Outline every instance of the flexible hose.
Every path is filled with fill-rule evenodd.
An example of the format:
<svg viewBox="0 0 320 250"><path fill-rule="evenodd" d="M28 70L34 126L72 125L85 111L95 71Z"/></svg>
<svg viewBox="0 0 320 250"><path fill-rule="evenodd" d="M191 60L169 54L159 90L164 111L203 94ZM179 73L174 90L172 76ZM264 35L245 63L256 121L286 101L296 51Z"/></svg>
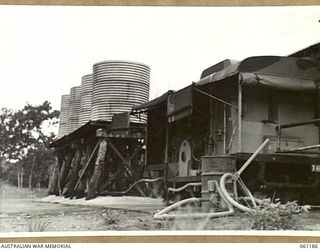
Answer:
<svg viewBox="0 0 320 250"><path fill-rule="evenodd" d="M124 195L128 193L131 189L139 183L144 182L151 183L161 181L162 181L165 179L162 177L154 179L141 179L137 181L133 184L126 190L122 191L108 192L103 192L99 194L109 195L107 194L114 195Z"/></svg>
<svg viewBox="0 0 320 250"><path fill-rule="evenodd" d="M232 204L232 205L240 210L245 212L249 212L253 211L253 210L247 207L242 205L234 200L230 195L225 186L227 178L234 178L234 175L230 173L227 173L223 175L220 180L220 186L223 197L224 196L228 203ZM251 202L253 200L254 200L253 196L252 196L251 192L248 192L250 197Z"/></svg>
<svg viewBox="0 0 320 250"><path fill-rule="evenodd" d="M168 191L171 192L180 192L184 190L188 187L193 186L200 186L203 184L200 182L196 182L192 183L188 183L185 185L179 188L168 188Z"/></svg>
<svg viewBox="0 0 320 250"><path fill-rule="evenodd" d="M154 215L154 219L173 219L180 218L178 219L189 218L213 218L232 215L235 212L232 206L228 202L223 195L221 190L217 182L215 184L218 192L223 200L227 205L228 209L227 211L218 212L204 213L181 214L169 214L167 213L183 205L190 203L206 201L212 201L210 200L198 198L189 198L178 202L166 208L165 208Z"/></svg>

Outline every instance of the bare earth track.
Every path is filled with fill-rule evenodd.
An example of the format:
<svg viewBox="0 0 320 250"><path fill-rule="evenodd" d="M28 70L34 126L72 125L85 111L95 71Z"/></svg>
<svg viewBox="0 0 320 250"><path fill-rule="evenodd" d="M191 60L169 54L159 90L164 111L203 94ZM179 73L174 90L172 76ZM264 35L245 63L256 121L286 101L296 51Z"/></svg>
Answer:
<svg viewBox="0 0 320 250"><path fill-rule="evenodd" d="M149 207L136 211L132 208L127 209L121 208L110 208L93 202L83 201L75 201L74 205L67 204L63 204L44 202L39 202L39 197L44 196L45 190L31 193L27 190L22 190L6 185L1 185L0 216L0 233L15 232L25 232L42 230L47 232L68 231L107 231L111 230L120 231L131 231L136 230L140 231L163 230L250 230L250 222L247 215L239 213L233 216L213 219L195 220L191 219L168 221L159 221L153 219L154 210ZM320 230L320 211L313 210L309 214L297 217L298 230Z"/></svg>

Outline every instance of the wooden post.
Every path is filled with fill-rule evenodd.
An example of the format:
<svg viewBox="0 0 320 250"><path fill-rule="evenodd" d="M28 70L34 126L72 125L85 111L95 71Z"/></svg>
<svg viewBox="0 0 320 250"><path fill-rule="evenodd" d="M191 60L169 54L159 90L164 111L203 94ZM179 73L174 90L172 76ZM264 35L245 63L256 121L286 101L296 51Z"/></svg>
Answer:
<svg viewBox="0 0 320 250"><path fill-rule="evenodd" d="M86 146L85 153L83 161L82 167L79 172L79 178L74 188L74 191L71 197L72 198L74 194L78 200L79 197L80 198L84 197L84 194L86 186L86 176L85 172L90 164L91 160L91 155L94 154L94 148L92 144L87 144Z"/></svg>
<svg viewBox="0 0 320 250"><path fill-rule="evenodd" d="M106 139L102 139L100 143L98 153L95 164L94 170L91 178L89 182L87 195L86 200L92 199L96 197L98 189L99 182L102 172L104 166L107 149L108 144Z"/></svg>
<svg viewBox="0 0 320 250"><path fill-rule="evenodd" d="M79 177L78 173L81 166L81 149L80 147L76 149L76 150L72 167L69 180L67 184L66 185L66 191L63 195L67 198L71 196L77 181Z"/></svg>
<svg viewBox="0 0 320 250"><path fill-rule="evenodd" d="M60 179L60 183L61 193L63 193L63 190L66 184L66 180L70 169L74 153L70 151L68 151L65 159L62 165L59 178Z"/></svg>

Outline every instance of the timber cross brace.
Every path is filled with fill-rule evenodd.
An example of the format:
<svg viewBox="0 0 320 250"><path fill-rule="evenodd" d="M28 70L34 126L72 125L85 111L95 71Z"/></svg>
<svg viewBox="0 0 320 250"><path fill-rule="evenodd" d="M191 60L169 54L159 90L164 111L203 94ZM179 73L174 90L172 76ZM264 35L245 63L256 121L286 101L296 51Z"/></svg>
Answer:
<svg viewBox="0 0 320 250"><path fill-rule="evenodd" d="M109 147L121 161L121 163L113 178L111 178L105 183L101 185L102 189L105 190L118 180L121 178L122 170L130 179L132 183L138 180L141 176L137 174L132 163L133 158L142 150L142 145L136 145L133 151L127 156L122 150L118 148L114 142L115 141L119 140L116 138L113 139L108 137L102 137L97 143L85 165L71 196L72 199L74 193L76 192L84 174L87 173L87 169L88 169L93 158L97 151L97 155L93 172L88 185L88 189L86 198L87 200L95 198L98 194L99 190L99 184L101 180L103 169L106 169L110 171L110 169L105 167L107 159L110 155ZM146 196L145 192L138 186L135 186L136 192L137 190L141 196ZM108 193L112 194L112 192L103 192Z"/></svg>

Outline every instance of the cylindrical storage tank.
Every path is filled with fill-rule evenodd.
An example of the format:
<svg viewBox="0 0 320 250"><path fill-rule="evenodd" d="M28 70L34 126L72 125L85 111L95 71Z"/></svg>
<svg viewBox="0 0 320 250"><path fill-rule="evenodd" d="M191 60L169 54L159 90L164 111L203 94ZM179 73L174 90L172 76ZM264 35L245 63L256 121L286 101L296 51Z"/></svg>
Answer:
<svg viewBox="0 0 320 250"><path fill-rule="evenodd" d="M70 133L71 129L70 124L70 95L68 94L61 96L61 101L60 116L59 127L58 138L60 138Z"/></svg>
<svg viewBox="0 0 320 250"><path fill-rule="evenodd" d="M72 87L70 90L70 118L71 132L75 131L79 126L80 105L81 97L81 86L75 86L77 87Z"/></svg>
<svg viewBox="0 0 320 250"><path fill-rule="evenodd" d="M93 79L92 74L87 74L89 75L85 75L82 77L81 94L80 109L79 122L79 126L81 126L88 122L90 119L91 121L92 101Z"/></svg>
<svg viewBox="0 0 320 250"><path fill-rule="evenodd" d="M103 61L93 65L93 78L92 111L91 120L102 120L111 121L113 114L115 114L130 111L133 105L141 104L148 101L149 97L150 69L147 65L135 62L125 61ZM146 116L141 116L141 119L133 117L130 121L135 122L142 123L146 122Z"/></svg>

